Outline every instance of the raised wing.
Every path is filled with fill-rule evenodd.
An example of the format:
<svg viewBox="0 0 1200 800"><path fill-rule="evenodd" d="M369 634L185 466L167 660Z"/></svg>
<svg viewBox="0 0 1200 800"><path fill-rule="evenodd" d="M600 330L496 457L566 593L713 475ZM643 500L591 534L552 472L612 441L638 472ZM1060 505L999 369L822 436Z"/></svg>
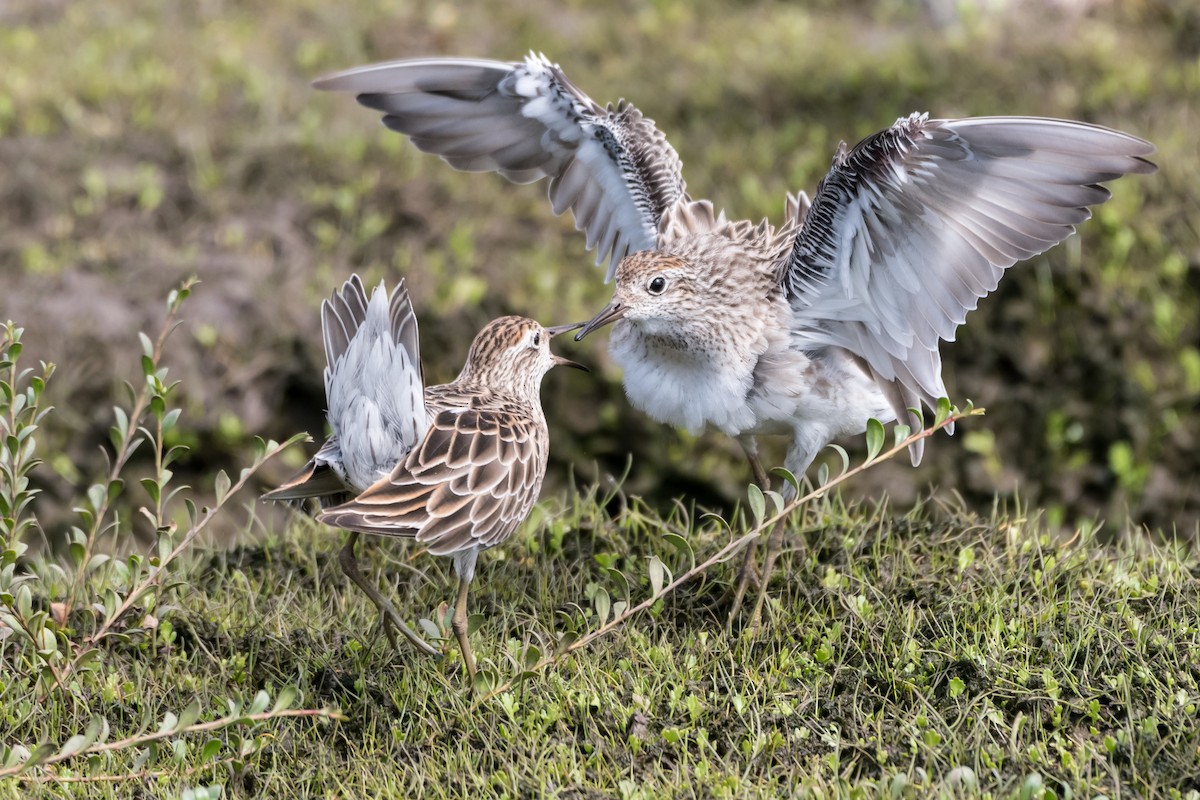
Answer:
<svg viewBox="0 0 1200 800"><path fill-rule="evenodd" d="M559 67L540 55L530 54L524 62L512 63L477 59L443 58L405 60L367 66L321 78L313 84L320 89L355 92L363 105L385 112L383 121L389 128L408 135L419 149L439 155L456 169L480 172L495 171L520 184L550 177L549 194L556 215L570 208L578 229L586 232L588 249L597 248L597 265L609 260L606 282L613 277L617 263L628 253L655 247L658 225L665 211L686 196L679 158L663 134L632 105L621 101L603 108L568 81Z"/></svg>
<svg viewBox="0 0 1200 800"><path fill-rule="evenodd" d="M845 150L844 144L819 186L809 215L781 269L781 279L795 313L797 341L806 346L840 345L862 358L887 392L900 420L908 407L930 406L945 393L938 348L941 340L953 341L956 329L983 296L994 290L1005 269L1062 241L1091 214L1087 207L1105 201L1111 195L1099 184L1125 174L1154 172L1152 144L1132 136L1095 125L1049 119L1005 117L934 120L915 114Z"/></svg>
<svg viewBox="0 0 1200 800"><path fill-rule="evenodd" d="M329 525L368 533L412 537L425 544L433 555L448 555L474 547L490 547L506 539L528 514L537 497L546 470L547 439L534 421L496 410L465 408L445 410L436 415L423 443L387 476L350 502L325 510L317 519Z"/></svg>
<svg viewBox="0 0 1200 800"><path fill-rule="evenodd" d="M323 332L328 363L325 374L329 422L339 446L345 480L356 493L388 473L422 438L428 422L421 374L417 323L403 279L389 297L382 284L375 289L369 302L359 277L354 275L322 305Z"/></svg>

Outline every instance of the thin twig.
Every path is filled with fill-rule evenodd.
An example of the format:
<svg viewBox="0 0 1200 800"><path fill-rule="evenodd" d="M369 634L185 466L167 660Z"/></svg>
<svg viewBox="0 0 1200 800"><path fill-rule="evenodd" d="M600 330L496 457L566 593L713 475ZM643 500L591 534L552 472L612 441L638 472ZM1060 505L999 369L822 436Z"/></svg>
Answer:
<svg viewBox="0 0 1200 800"><path fill-rule="evenodd" d="M44 767L66 761L73 758L126 749L180 736L185 734L217 731L236 725L254 724L275 719L312 717L339 720L345 719L341 712L334 709L293 709L261 712L256 714L243 714L231 715L208 722L194 724L185 728L160 731L148 734L140 734L111 742L99 743L72 753L53 755L34 766ZM0 769L0 778L19 774L27 768L24 763Z"/></svg>

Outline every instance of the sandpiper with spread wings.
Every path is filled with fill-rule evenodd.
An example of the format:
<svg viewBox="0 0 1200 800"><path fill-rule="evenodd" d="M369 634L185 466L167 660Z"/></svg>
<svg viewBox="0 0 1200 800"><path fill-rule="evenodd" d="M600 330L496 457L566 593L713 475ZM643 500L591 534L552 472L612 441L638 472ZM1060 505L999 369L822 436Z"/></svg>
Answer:
<svg viewBox="0 0 1200 800"><path fill-rule="evenodd" d="M281 487L263 496L276 501L320 497L319 521L351 531L339 559L343 571L371 598L381 613L383 627L394 644L393 626L427 654L438 652L403 622L394 608L358 571L353 550L360 532L414 538L434 554L451 556L460 582L451 625L473 678L476 666L467 639L466 599L479 552L505 541L528 514L539 493L547 464L548 432L539 397L541 379L554 365L580 366L549 351L549 339L579 325L548 328L522 317L503 317L488 324L476 335L461 373L449 385L423 386L416 319L403 280L389 297L381 283L369 300L357 275L323 304L323 331L328 364L325 379L331 436L305 467Z"/></svg>
<svg viewBox="0 0 1200 800"><path fill-rule="evenodd" d="M1045 251L1071 234L1110 193L1099 184L1129 173L1152 173L1152 144L1101 126L1064 120L1018 117L936 119L914 113L848 149L843 143L810 202L803 193L787 198L782 225L729 220L710 203L687 195L679 158L662 133L630 103L600 106L569 81L557 65L533 54L520 63L440 57L365 66L318 80L317 88L354 92L362 104L384 112L384 124L461 170L498 172L519 183L549 178L549 197L557 214L569 208L616 284L613 300L578 335L614 322L609 351L625 372L624 387L631 403L657 420L697 431L714 427L740 439L760 483L767 478L756 456L754 437L773 433L791 437L784 466L799 475L830 440L864 431L867 418L915 420L907 409L932 406L945 394L939 349L1012 264ZM769 542L764 572L768 574L779 545L778 527ZM750 574L743 565L734 613ZM914 464L922 457L920 443L911 451Z"/></svg>

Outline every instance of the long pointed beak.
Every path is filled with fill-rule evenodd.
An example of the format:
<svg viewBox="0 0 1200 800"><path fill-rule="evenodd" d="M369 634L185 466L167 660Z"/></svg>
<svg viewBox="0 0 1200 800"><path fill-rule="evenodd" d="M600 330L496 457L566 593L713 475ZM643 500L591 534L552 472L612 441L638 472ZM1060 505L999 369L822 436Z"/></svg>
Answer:
<svg viewBox="0 0 1200 800"><path fill-rule="evenodd" d="M551 357L552 363L556 366L562 366L571 367L586 372L590 372L590 370L587 366L563 357L556 355L558 354L551 353Z"/></svg>
<svg viewBox="0 0 1200 800"><path fill-rule="evenodd" d="M583 325L581 330L575 335L575 340L579 341L597 329L624 317L627 309L619 303L614 300L589 321Z"/></svg>
<svg viewBox="0 0 1200 800"><path fill-rule="evenodd" d="M586 323L580 322L579 323L567 324L545 328L548 335L552 338L558 335L571 332L583 327ZM562 366L571 367L586 372L590 372L590 369L584 365L551 352L551 357L552 363L556 366Z"/></svg>
<svg viewBox="0 0 1200 800"><path fill-rule="evenodd" d="M582 328L587 322L579 322L577 323L560 325L556 326L546 327L545 330L552 338L560 334L570 332Z"/></svg>

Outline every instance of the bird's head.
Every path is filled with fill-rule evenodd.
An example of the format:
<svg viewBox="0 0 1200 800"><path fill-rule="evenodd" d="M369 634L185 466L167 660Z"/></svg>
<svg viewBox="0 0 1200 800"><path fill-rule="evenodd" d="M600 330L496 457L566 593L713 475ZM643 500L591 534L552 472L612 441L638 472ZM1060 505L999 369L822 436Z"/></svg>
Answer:
<svg viewBox="0 0 1200 800"><path fill-rule="evenodd" d="M607 324L622 320L634 325L644 334L666 336L679 334L695 316L694 308L705 289L700 272L685 258L671 254L644 251L627 256L618 266L613 298L610 304L584 325L575 338L578 340Z"/></svg>
<svg viewBox="0 0 1200 800"><path fill-rule="evenodd" d="M587 371L586 367L550 352L549 342L555 335L578 329L580 324L546 327L531 319L515 316L507 316L490 321L474 338L461 376L494 388L521 389L532 389L535 394L543 376L555 366L568 366Z"/></svg>

